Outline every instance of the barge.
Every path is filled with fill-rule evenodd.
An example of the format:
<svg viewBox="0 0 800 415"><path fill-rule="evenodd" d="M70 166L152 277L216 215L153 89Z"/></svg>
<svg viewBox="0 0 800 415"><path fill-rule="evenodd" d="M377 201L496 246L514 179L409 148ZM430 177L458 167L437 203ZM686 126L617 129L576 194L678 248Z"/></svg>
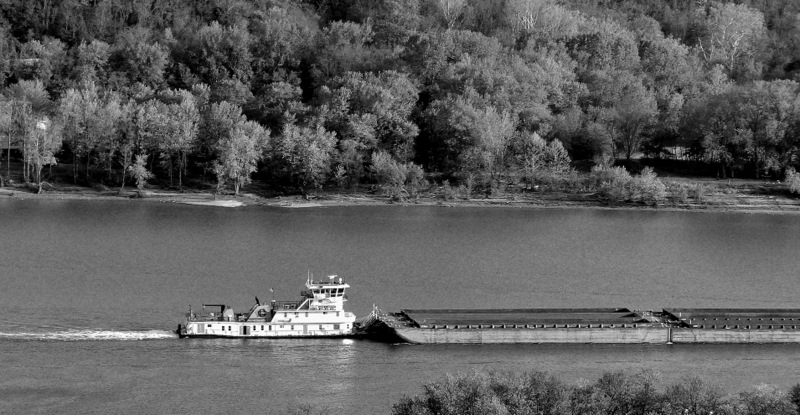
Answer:
<svg viewBox="0 0 800 415"><path fill-rule="evenodd" d="M624 308L600 309L455 309L403 310L397 313L382 313L374 310L367 332L370 337L391 342L424 344L437 343L489 344L494 343L561 343L620 344L726 343L800 343L800 309L663 309L659 311L637 311Z"/></svg>
<svg viewBox="0 0 800 415"><path fill-rule="evenodd" d="M267 304L261 304L256 296L256 303L246 313L236 313L230 306L223 304L203 304L203 310L216 310L197 314L190 309L183 324L179 324L177 334L182 338L286 338L309 337L344 337L353 335L356 317L353 313L344 310L344 304L347 300L346 291L350 286L340 276L328 276L329 281L315 281L309 276L305 282L306 290L301 291L301 299L292 301L272 301Z"/></svg>

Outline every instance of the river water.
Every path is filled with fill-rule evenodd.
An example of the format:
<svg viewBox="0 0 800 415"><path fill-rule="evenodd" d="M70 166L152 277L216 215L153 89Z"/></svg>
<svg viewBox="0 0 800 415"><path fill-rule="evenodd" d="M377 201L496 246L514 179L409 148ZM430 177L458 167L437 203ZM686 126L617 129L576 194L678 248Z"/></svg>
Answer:
<svg viewBox="0 0 800 415"><path fill-rule="evenodd" d="M647 346L549 345L395 345L353 340L179 340L171 332L191 305L224 302L238 309L251 307L257 295L265 302L274 288L276 299L297 298L309 271L319 277L337 273L350 283L348 308L363 317L375 305L386 311L414 308L624 307L643 309L678 307L800 307L800 286L797 281L800 216L784 215L573 209L463 208L384 206L291 209L256 206L228 209L142 201L9 200L0 200L0 305L5 317L0 322L0 413L204 413L241 412L278 413L301 402L339 414L388 413L400 397L421 392L421 384L451 373L478 370L547 370L570 382L596 379L603 371L653 369L666 384L697 373L735 393L765 382L785 389L800 381L800 345L665 345Z"/></svg>

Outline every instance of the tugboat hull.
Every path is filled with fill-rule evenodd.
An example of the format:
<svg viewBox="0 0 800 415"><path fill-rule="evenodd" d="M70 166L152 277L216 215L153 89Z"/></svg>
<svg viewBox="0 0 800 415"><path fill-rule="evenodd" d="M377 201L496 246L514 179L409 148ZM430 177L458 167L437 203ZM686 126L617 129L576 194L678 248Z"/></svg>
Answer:
<svg viewBox="0 0 800 415"><path fill-rule="evenodd" d="M317 324L279 324L263 322L254 323L250 322L228 322L210 321L188 322L184 325L179 325L177 332L180 338L304 338L327 337L346 337L352 335L355 317L350 313L352 317L339 323Z"/></svg>

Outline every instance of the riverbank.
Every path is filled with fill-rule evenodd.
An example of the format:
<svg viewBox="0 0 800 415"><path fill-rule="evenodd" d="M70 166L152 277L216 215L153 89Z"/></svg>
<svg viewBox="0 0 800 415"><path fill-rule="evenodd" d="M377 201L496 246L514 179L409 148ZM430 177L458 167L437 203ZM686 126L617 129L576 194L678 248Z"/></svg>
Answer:
<svg viewBox="0 0 800 415"><path fill-rule="evenodd" d="M230 194L216 195L210 190L187 189L179 191L154 188L143 190L100 187L92 188L60 184L47 185L39 195L34 188L20 184L8 184L0 190L0 197L23 199L134 200L167 203L180 203L200 206L233 207L256 205L292 208L304 208L329 206L412 205L454 207L490 207L494 206L540 208L582 208L672 210L785 214L800 214L800 198L790 194L785 184L774 181L742 179L721 180L689 178L664 178L668 191L667 200L656 205L623 202L611 204L593 192L531 191L523 192L505 192L498 194L467 197L456 192L446 192L440 187L433 187L412 197L396 198L376 187L365 187L353 190L327 189L308 195L272 195L258 189L235 196ZM691 197L679 193L684 188L702 189Z"/></svg>

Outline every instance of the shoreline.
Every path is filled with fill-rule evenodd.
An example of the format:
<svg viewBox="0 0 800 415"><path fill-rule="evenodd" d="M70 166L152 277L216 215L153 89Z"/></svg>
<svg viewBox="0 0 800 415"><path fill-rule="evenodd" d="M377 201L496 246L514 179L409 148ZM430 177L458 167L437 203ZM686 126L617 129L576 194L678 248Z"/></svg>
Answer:
<svg viewBox="0 0 800 415"><path fill-rule="evenodd" d="M118 190L102 190L80 187L51 188L39 195L23 185L0 187L0 198L8 198L16 200L34 199L47 200L126 200L148 202L178 203L190 206L219 207L261 206L291 208L314 208L336 206L432 206L453 208L492 207L511 207L533 209L581 209L671 211L795 215L800 213L800 200L787 195L765 194L743 191L740 185L734 193L716 189L703 198L707 201L700 203L681 203L667 202L652 206L635 203L608 204L588 193L541 192L466 199L460 198L444 199L440 196L429 192L412 199L397 201L388 196L366 192L354 192L323 190L308 197L296 195L267 197L245 192L236 197L232 195L216 195L210 191L195 190L173 191L150 189L140 192L135 189L126 190L120 194ZM726 185L731 187L731 180Z"/></svg>

